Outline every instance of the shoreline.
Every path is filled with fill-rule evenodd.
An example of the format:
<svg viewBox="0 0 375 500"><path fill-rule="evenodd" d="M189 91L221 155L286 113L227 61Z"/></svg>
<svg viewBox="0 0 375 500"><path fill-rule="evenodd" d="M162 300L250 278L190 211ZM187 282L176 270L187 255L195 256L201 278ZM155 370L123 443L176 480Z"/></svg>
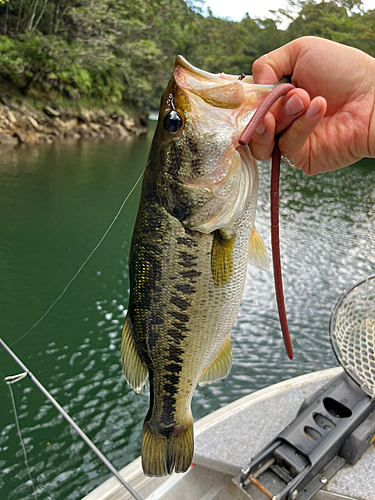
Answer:
<svg viewBox="0 0 375 500"><path fill-rule="evenodd" d="M95 138L116 137L125 138L132 135L137 135L148 132L148 117L146 113L141 113L137 116L133 116L125 111L81 108L76 109L53 105L45 105L42 110L36 109L27 102L17 103L3 96L0 100L0 149L4 147L13 147L24 144L30 144L51 143L57 140L89 138Z"/></svg>

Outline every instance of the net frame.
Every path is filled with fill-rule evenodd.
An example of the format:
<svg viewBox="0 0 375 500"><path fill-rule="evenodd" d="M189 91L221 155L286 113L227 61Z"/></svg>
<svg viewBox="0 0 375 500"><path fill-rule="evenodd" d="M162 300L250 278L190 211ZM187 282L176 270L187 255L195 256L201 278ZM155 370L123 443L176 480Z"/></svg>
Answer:
<svg viewBox="0 0 375 500"><path fill-rule="evenodd" d="M372 275L358 282L343 293L333 310L331 317L329 329L330 340L336 357L347 373L351 376L364 392L374 399L375 395L375 275Z"/></svg>

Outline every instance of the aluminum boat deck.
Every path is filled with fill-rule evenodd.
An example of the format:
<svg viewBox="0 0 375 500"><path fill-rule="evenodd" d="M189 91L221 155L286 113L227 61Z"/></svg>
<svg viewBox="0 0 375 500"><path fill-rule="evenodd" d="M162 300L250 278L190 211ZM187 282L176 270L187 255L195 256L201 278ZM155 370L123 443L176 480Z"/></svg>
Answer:
<svg viewBox="0 0 375 500"><path fill-rule="evenodd" d="M186 474L176 474L163 478L147 478L142 472L139 458L120 471L122 475L144 500L249 500L242 491L233 484L231 480L250 459L287 425L293 420L303 400L332 378L341 372L343 368L334 368L297 377L260 390L236 401L197 421L195 425L195 445L194 464ZM314 500L375 500L375 446L371 447L354 466L345 466L314 496ZM131 500L132 496L112 476L82 500Z"/></svg>

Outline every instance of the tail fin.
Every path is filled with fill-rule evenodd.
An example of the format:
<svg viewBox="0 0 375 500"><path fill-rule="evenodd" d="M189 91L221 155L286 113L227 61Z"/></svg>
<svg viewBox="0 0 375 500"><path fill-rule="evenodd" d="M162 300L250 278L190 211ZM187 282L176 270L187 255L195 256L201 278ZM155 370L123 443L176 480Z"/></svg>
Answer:
<svg viewBox="0 0 375 500"><path fill-rule="evenodd" d="M176 473L182 473L187 471L192 461L194 448L193 427L193 420L191 417L191 421L186 426L177 425L168 437L154 432L148 422L144 422L143 431L142 456L142 466L145 475L159 477L172 473L174 468Z"/></svg>

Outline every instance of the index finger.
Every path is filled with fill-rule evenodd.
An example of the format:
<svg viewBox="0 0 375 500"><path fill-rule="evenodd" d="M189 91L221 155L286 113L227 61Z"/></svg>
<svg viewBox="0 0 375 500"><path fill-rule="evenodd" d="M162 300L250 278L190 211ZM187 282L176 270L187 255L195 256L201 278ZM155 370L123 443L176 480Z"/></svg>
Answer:
<svg viewBox="0 0 375 500"><path fill-rule="evenodd" d="M295 65L299 50L298 48L297 39L261 57L254 62L252 68L254 83L261 84L275 84L284 76L292 75Z"/></svg>

